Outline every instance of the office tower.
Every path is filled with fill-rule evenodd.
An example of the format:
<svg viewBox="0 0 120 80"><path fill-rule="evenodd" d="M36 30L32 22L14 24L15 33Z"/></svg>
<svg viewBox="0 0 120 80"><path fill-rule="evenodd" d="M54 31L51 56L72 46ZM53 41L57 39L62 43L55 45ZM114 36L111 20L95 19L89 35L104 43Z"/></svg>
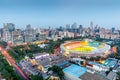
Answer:
<svg viewBox="0 0 120 80"><path fill-rule="evenodd" d="M31 29L31 25L29 24L27 25L26 26L26 30L27 30Z"/></svg>
<svg viewBox="0 0 120 80"><path fill-rule="evenodd" d="M77 24L78 23L74 22L71 27L72 29L76 29L77 28Z"/></svg>
<svg viewBox="0 0 120 80"><path fill-rule="evenodd" d="M93 30L94 24L93 26L93 22L90 22L90 29Z"/></svg>
<svg viewBox="0 0 120 80"><path fill-rule="evenodd" d="M70 24L66 24L66 29L70 29Z"/></svg>
<svg viewBox="0 0 120 80"><path fill-rule="evenodd" d="M83 26L81 25L79 25L78 32L80 34L84 33L83 32Z"/></svg>
<svg viewBox="0 0 120 80"><path fill-rule="evenodd" d="M71 32L77 32L76 28L77 30L77 23L76 22L72 24L71 27Z"/></svg>
<svg viewBox="0 0 120 80"><path fill-rule="evenodd" d="M11 23L5 23L3 24L4 28L4 29L8 29L11 34L13 30L14 32L15 28L15 24Z"/></svg>
<svg viewBox="0 0 120 80"><path fill-rule="evenodd" d="M49 26L48 30L50 30L52 28Z"/></svg>
<svg viewBox="0 0 120 80"><path fill-rule="evenodd" d="M2 29L0 29L0 40L2 37Z"/></svg>
<svg viewBox="0 0 120 80"><path fill-rule="evenodd" d="M56 30L61 31L65 30L64 29L63 26L61 26Z"/></svg>
<svg viewBox="0 0 120 80"><path fill-rule="evenodd" d="M15 29L15 24L11 23L4 23L3 26L4 26L3 31L3 40L7 42L12 42L12 33Z"/></svg>
<svg viewBox="0 0 120 80"><path fill-rule="evenodd" d="M34 33L34 29L32 29L30 24L28 24L27 26L26 24L25 34L28 35L33 35Z"/></svg>
<svg viewBox="0 0 120 80"><path fill-rule="evenodd" d="M12 32L12 43L17 44L19 44L23 42L23 36L21 34L21 30L20 29L16 29L16 30Z"/></svg>
<svg viewBox="0 0 120 80"><path fill-rule="evenodd" d="M71 28L70 30L70 24L66 24L66 30L70 32Z"/></svg>
<svg viewBox="0 0 120 80"><path fill-rule="evenodd" d="M113 34L115 31L115 27L111 27L113 28L111 30Z"/></svg>
<svg viewBox="0 0 120 80"><path fill-rule="evenodd" d="M12 41L12 35L8 29L3 28L3 35L2 36L4 37L2 37L4 41L9 42L7 41Z"/></svg>
<svg viewBox="0 0 120 80"><path fill-rule="evenodd" d="M32 29L30 24L29 24L25 26L27 27L26 28L24 32L24 39L23 37L24 41L25 42L29 42L33 41L33 40L35 36L34 31L35 33L34 29Z"/></svg>

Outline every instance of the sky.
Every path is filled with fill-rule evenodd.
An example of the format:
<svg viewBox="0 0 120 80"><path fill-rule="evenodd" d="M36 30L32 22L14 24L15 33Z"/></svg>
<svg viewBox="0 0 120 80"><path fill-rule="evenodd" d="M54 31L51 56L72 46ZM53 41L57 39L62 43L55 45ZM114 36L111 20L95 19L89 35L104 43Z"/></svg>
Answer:
<svg viewBox="0 0 120 80"><path fill-rule="evenodd" d="M109 28L113 27L118 28L120 27L120 0L0 0L0 27L3 27L3 23L13 23L17 26L15 27L24 28L27 24L31 24L34 27L49 27L47 26L55 27L64 26L67 24L72 24L75 22L79 25L83 25L83 27L87 27L89 26L91 21L95 24L94 25L98 24L99 25L102 27Z"/></svg>

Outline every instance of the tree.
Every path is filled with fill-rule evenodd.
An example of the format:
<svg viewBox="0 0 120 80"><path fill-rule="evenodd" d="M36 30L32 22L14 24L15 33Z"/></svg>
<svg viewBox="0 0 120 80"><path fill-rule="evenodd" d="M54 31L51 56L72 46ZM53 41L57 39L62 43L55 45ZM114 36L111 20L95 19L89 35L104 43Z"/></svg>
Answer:
<svg viewBox="0 0 120 80"><path fill-rule="evenodd" d="M106 71L106 75L108 75L110 71Z"/></svg>
<svg viewBox="0 0 120 80"><path fill-rule="evenodd" d="M3 46L1 47L6 48L7 44L8 43L4 41L0 41L0 46Z"/></svg>
<svg viewBox="0 0 120 80"><path fill-rule="evenodd" d="M33 80L43 80L45 79L41 76L37 75L30 75L30 79Z"/></svg>
<svg viewBox="0 0 120 80"><path fill-rule="evenodd" d="M81 61L80 64L83 65L84 63L85 62Z"/></svg>
<svg viewBox="0 0 120 80"><path fill-rule="evenodd" d="M48 70L52 70L55 74L56 72L58 76L62 79L64 75L62 68L59 67L55 65L52 67L48 68Z"/></svg>
<svg viewBox="0 0 120 80"><path fill-rule="evenodd" d="M34 56L32 55L34 54L30 53L27 55L31 58Z"/></svg>
<svg viewBox="0 0 120 80"><path fill-rule="evenodd" d="M120 80L120 72L117 72L118 78Z"/></svg>
<svg viewBox="0 0 120 80"><path fill-rule="evenodd" d="M2 73L2 77L7 79L8 80L21 80L21 79L16 73L16 71L14 71L13 67L9 65L7 61L5 61L7 60L3 58L3 55L0 55L0 72Z"/></svg>

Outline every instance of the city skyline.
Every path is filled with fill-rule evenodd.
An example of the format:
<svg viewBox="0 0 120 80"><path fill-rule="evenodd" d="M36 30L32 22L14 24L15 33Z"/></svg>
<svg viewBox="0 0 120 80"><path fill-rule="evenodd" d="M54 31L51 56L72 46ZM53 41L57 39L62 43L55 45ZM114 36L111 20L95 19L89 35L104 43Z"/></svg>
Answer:
<svg viewBox="0 0 120 80"><path fill-rule="evenodd" d="M66 24L71 24L75 22L79 25L83 25L85 27L89 27L91 20L94 24L94 25L98 24L99 25L102 27L109 28L116 27L114 28L119 28L120 24L119 22L120 20L120 15L119 17L120 12L119 10L120 6L119 3L120 1L118 0L114 1L114 0L109 1L107 0L102 0L98 1L94 0L70 0L72 1L68 0L33 0L22 0L18 1L14 0L8 1L10 0L0 0L0 8L1 12L0 19L0 27L3 27L3 23L12 23L16 24L17 27L24 27L28 24L30 24L34 27L43 27L43 26L47 27L52 26L50 27L55 27L64 26L64 28Z"/></svg>
<svg viewBox="0 0 120 80"><path fill-rule="evenodd" d="M0 0L0 80L89 80L120 80L120 21L120 0Z"/></svg>

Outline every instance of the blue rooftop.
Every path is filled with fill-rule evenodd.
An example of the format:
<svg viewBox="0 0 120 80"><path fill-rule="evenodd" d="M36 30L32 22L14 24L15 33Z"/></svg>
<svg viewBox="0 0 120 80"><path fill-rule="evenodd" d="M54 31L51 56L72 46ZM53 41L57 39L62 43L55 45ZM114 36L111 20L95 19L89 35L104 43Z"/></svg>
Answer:
<svg viewBox="0 0 120 80"><path fill-rule="evenodd" d="M72 65L62 70L65 72L74 76L78 78L84 74L85 72L86 74L87 69L83 67L73 64Z"/></svg>
<svg viewBox="0 0 120 80"><path fill-rule="evenodd" d="M107 59L103 65L111 67L112 68L116 66L114 65L116 65L118 60L114 59L113 60L111 59Z"/></svg>

